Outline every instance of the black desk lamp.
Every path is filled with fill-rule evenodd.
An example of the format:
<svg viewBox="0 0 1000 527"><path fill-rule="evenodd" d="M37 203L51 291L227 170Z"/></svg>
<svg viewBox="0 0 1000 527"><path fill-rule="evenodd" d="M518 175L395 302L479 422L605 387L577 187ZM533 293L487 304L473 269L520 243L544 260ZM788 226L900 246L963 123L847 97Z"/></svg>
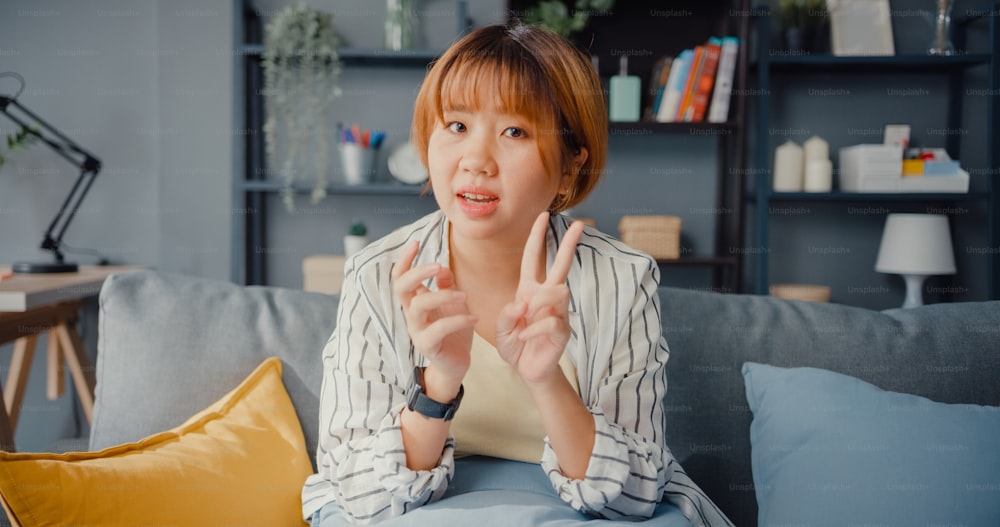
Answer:
<svg viewBox="0 0 1000 527"><path fill-rule="evenodd" d="M63 236L90 187L101 168L101 161L79 146L63 134L23 106L17 100L25 85L23 77L13 72L0 73L0 77L12 77L18 80L21 86L13 97L0 94L0 111L28 133L36 137L46 144L62 157L81 170L80 174L45 233L40 248L53 252L55 261L51 263L36 263L18 262L13 264L13 271L17 273L55 273L78 272L77 263L65 262L60 246ZM30 127L22 115L41 127Z"/></svg>

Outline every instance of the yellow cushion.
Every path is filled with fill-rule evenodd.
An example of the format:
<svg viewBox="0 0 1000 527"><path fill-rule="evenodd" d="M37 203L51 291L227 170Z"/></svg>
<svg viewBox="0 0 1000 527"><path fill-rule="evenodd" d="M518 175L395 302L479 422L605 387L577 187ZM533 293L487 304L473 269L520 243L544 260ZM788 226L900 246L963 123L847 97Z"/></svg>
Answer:
<svg viewBox="0 0 1000 527"><path fill-rule="evenodd" d="M281 361L270 357L233 391L177 428L97 452L56 454L0 452L0 497L12 523L25 526L86 525L254 525L271 526L302 525L300 491L312 469L294 407L281 381Z"/></svg>

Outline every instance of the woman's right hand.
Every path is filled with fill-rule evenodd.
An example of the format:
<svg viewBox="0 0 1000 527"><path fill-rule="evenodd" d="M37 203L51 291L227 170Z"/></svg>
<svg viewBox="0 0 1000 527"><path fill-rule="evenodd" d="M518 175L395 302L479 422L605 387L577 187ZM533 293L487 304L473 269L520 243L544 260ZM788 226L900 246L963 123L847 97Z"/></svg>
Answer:
<svg viewBox="0 0 1000 527"><path fill-rule="evenodd" d="M403 307L408 333L415 347L431 364L425 373L425 387L430 397L436 399L433 392L457 392L470 364L470 352L474 328L477 317L471 314L466 303L465 293L455 288L454 276L450 270L436 262L412 267L413 262L420 246L415 240L403 250L392 271L393 292ZM431 278L436 281L438 289L433 292L422 283ZM449 393L441 393L441 397L449 397L444 401L450 400Z"/></svg>

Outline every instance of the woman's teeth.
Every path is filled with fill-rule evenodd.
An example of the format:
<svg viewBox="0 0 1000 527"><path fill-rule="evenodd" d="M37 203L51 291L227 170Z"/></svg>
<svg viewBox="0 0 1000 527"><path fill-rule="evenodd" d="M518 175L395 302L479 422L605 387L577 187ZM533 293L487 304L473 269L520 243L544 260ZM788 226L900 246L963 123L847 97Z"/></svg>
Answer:
<svg viewBox="0 0 1000 527"><path fill-rule="evenodd" d="M461 195L464 199L468 201L479 202L487 202L492 201L496 199L495 197L478 194L470 194L466 193Z"/></svg>

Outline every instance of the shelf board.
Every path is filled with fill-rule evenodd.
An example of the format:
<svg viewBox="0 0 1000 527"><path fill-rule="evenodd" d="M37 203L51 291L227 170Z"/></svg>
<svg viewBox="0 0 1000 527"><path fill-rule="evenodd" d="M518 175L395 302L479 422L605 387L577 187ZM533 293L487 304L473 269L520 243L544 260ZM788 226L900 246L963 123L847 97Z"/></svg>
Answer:
<svg viewBox="0 0 1000 527"><path fill-rule="evenodd" d="M609 132L611 136L635 136L665 134L675 134L712 136L717 135L728 135L740 125L734 122L717 123L699 122L658 122L641 121L637 122L609 122Z"/></svg>
<svg viewBox="0 0 1000 527"><path fill-rule="evenodd" d="M420 49L402 50L398 51L376 48L358 48L345 47L337 49L340 61L345 65L356 66L403 67L424 67L444 52L440 50ZM238 50L238 54L258 58L262 57L265 47L261 44L242 44Z"/></svg>
<svg viewBox="0 0 1000 527"><path fill-rule="evenodd" d="M772 71L793 73L822 70L824 72L837 71L894 72L905 71L918 73L923 72L936 72L959 69L990 63L991 54L963 54L947 56L915 55L881 56L836 56L827 54L815 55L804 55L780 55L770 56L767 61ZM755 62L751 66L759 69L759 63Z"/></svg>
<svg viewBox="0 0 1000 527"><path fill-rule="evenodd" d="M950 193L935 192L907 193L877 193L855 192L772 192L767 195L767 199L772 202L875 202L880 201L903 202L961 201L971 201L988 200L992 197L989 192ZM757 201L757 196L751 193L747 199L752 202Z"/></svg>
<svg viewBox="0 0 1000 527"><path fill-rule="evenodd" d="M656 259L657 265L668 266L700 266L709 267L732 266L736 265L739 261L734 257L682 257L678 259Z"/></svg>
<svg viewBox="0 0 1000 527"><path fill-rule="evenodd" d="M425 185L409 185L401 183L386 182L382 183L378 182L358 185L336 184L327 185L326 190L329 195L389 195L411 196L420 195ZM283 187L282 183L271 181L258 181L250 180L237 183L243 192L270 193L276 193L281 191ZM310 185L293 185L293 189L296 194L311 194L312 190Z"/></svg>

